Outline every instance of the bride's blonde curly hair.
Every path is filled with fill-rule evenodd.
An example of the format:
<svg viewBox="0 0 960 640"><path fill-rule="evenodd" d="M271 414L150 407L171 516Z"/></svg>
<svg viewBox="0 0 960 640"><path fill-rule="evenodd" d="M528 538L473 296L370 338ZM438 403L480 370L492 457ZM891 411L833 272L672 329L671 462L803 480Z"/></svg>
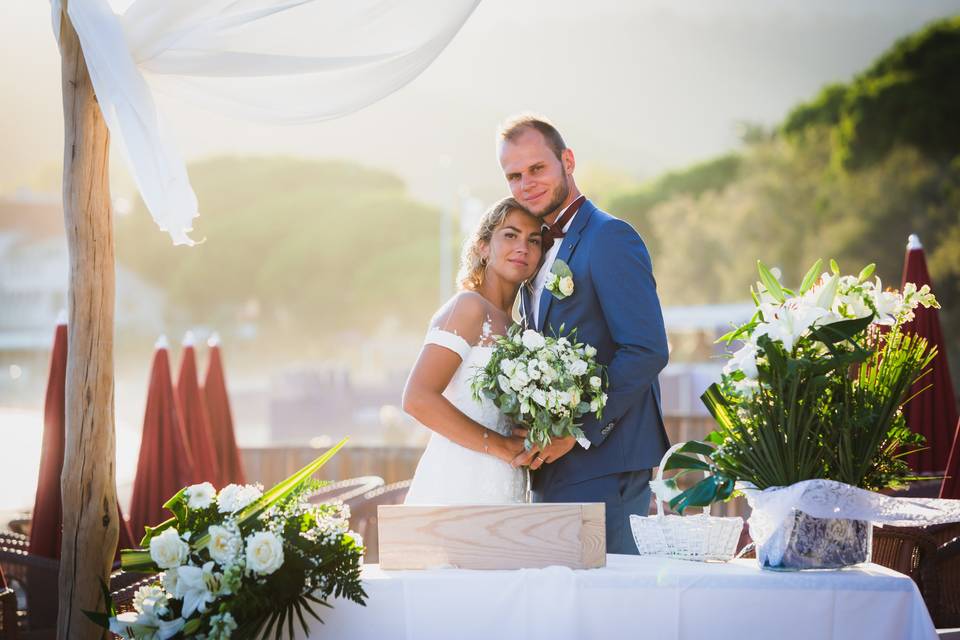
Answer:
<svg viewBox="0 0 960 640"><path fill-rule="evenodd" d="M482 257L481 249L484 244L489 245L496 228L501 225L509 213L514 210L525 211L513 197L506 197L497 202L484 213L476 229L466 240L463 247L457 279L458 284L461 289L475 291L480 287L483 281L486 264L486 260Z"/></svg>

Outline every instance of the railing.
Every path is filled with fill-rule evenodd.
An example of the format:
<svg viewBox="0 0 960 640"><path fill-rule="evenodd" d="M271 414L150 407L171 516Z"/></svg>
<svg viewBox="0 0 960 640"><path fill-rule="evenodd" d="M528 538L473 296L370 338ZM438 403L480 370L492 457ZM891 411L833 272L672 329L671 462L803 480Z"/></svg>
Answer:
<svg viewBox="0 0 960 640"><path fill-rule="evenodd" d="M412 478L422 452L422 447L391 445L387 446L347 445L316 475L320 479L337 480L366 475L379 475L387 484ZM280 481L321 454L325 450L305 446L285 446L241 449L241 453L248 482L259 482L268 487ZM671 443L694 439L702 439L713 427L713 418L698 416L685 417L667 416L664 421ZM712 512L716 515L739 515L746 512L746 503L741 497L729 503L715 506Z"/></svg>

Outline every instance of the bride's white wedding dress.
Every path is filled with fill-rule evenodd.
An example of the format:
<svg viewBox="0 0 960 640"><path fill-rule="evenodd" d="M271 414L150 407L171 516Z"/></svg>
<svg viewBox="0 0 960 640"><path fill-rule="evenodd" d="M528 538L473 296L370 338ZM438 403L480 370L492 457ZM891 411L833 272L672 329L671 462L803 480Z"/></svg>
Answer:
<svg viewBox="0 0 960 640"><path fill-rule="evenodd" d="M405 500L405 504L494 504L526 502L527 472L486 453L473 451L451 441L434 431L421 458ZM489 399L475 400L471 388L471 379L476 369L484 367L489 361L493 351L491 346L471 345L458 334L437 328L431 328L424 343L439 345L457 353L462 361L443 393L444 397L465 415L485 427L504 435L511 434L511 428L507 420Z"/></svg>

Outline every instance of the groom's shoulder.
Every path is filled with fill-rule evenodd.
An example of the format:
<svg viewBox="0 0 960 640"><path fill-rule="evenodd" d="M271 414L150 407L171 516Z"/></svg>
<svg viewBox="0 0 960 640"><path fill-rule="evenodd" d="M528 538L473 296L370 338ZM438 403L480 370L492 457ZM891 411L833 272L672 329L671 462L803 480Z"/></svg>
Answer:
<svg viewBox="0 0 960 640"><path fill-rule="evenodd" d="M590 220L590 225L598 239L613 239L617 238L640 239L638 232L630 223L607 212L594 205L592 214Z"/></svg>

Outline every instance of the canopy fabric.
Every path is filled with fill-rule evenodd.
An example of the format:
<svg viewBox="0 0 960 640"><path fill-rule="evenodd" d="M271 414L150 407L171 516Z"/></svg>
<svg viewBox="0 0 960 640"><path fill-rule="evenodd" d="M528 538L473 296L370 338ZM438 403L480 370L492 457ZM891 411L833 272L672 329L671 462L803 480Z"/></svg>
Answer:
<svg viewBox="0 0 960 640"><path fill-rule="evenodd" d="M480 0L349 0L133 0L69 0L66 10L78 36L98 101L112 136L122 143L141 196L160 228L168 232L175 244L194 244L189 235L199 208L185 166L154 102L154 91L175 95L224 115L272 123L300 124L324 120L354 112L392 93L416 78L445 48L475 8ZM59 38L62 0L51 0L54 34Z"/></svg>

